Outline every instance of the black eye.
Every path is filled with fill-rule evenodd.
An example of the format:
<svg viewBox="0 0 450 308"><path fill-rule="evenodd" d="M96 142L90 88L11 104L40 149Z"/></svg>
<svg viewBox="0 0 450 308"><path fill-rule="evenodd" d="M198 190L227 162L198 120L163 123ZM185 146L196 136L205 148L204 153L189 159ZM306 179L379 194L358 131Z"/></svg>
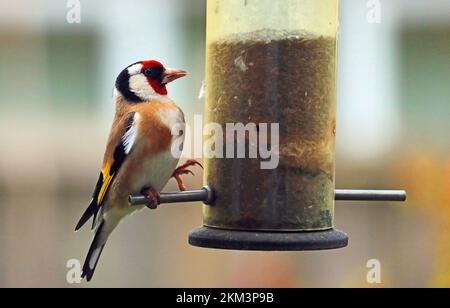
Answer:
<svg viewBox="0 0 450 308"><path fill-rule="evenodd" d="M148 68L144 70L144 75L147 77L151 77L153 74L153 69L149 68Z"/></svg>
<svg viewBox="0 0 450 308"><path fill-rule="evenodd" d="M154 80L162 80L162 77L165 69L162 67L153 67L151 68L146 68L143 73L145 76Z"/></svg>

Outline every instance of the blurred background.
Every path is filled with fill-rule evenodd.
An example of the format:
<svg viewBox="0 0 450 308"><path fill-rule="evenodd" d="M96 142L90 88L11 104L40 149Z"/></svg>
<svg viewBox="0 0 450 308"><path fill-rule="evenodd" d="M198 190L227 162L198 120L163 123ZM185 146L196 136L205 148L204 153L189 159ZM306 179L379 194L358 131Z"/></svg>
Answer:
<svg viewBox="0 0 450 308"><path fill-rule="evenodd" d="M232 252L199 249L187 245L187 232L201 224L202 206L168 206L152 212L144 211L126 220L111 237L92 283L79 286L111 287L374 287L366 282L367 260L377 259L381 262L383 284L374 286L395 287L450 287L450 2L446 0L381 0L381 23L369 23L367 19L369 1L343 0L341 7L341 38L340 43L337 180L339 188L406 189L410 195L406 205L378 203L338 203L336 225L350 235L349 248L332 252L284 253ZM67 0L1 0L0 7L0 287L74 287L66 282L67 260L83 259L92 238L88 229L76 234L72 230L88 203L97 178L114 109L111 95L116 75L127 65L141 59L156 58L172 67L186 68L192 75L170 87L171 95L185 111L189 120L203 111L203 101L199 96L204 74L205 0L183 0L81 1L81 23L67 23ZM188 182L190 189L202 187L202 178L199 174ZM171 181L165 190L176 190L176 185Z"/></svg>

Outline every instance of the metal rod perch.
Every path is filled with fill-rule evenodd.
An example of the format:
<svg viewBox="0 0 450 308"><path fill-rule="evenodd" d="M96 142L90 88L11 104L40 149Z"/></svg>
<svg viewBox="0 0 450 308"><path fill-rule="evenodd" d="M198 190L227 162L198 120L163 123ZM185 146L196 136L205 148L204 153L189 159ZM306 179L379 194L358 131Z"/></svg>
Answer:
<svg viewBox="0 0 450 308"><path fill-rule="evenodd" d="M214 199L214 194L212 190L209 186L205 186L200 190L179 192L167 193L162 193L160 197L161 204L176 203L192 202L196 202L200 201L208 205L213 203ZM136 206L139 205L146 205L149 201L148 197L141 195L135 196L129 196L129 203Z"/></svg>
<svg viewBox="0 0 450 308"><path fill-rule="evenodd" d="M405 191L397 190L335 190L335 201L387 201L402 202L406 201L407 196ZM195 202L202 202L210 206L214 201L214 192L209 186L205 186L201 190L167 193L162 193L160 198L161 204ZM135 196L129 196L129 203L135 206L148 204L149 200L146 196L140 195Z"/></svg>
<svg viewBox="0 0 450 308"><path fill-rule="evenodd" d="M401 202L405 202L407 198L407 194L406 191L398 190L335 190L335 200L338 201L386 201Z"/></svg>

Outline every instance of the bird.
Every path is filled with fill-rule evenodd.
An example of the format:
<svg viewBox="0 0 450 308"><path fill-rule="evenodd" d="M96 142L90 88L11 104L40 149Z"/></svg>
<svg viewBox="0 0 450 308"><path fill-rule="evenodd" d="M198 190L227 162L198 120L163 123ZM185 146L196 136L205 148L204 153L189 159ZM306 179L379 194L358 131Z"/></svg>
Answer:
<svg viewBox="0 0 450 308"><path fill-rule="evenodd" d="M115 102L115 115L109 136L99 178L95 187L90 204L76 226L75 231L79 231L92 217L92 229L95 234L82 269L82 278L91 281L103 250L110 235L123 219L137 211L145 208L156 209L160 203L160 192L171 178L175 178L181 191L186 189L181 176L194 173L188 168L198 165L204 168L200 163L194 160L189 160L178 168L179 158L172 152L172 146L177 138L181 138L181 149L184 141L184 131L180 130L175 134L172 128L185 123L185 117L183 112L173 99L168 96L167 85L172 82L188 75L188 71L166 68L161 62L154 60L144 60L132 64L125 68L118 76L116 80L113 95ZM128 195L141 194L148 196L149 202L146 206L131 206L128 201Z"/></svg>

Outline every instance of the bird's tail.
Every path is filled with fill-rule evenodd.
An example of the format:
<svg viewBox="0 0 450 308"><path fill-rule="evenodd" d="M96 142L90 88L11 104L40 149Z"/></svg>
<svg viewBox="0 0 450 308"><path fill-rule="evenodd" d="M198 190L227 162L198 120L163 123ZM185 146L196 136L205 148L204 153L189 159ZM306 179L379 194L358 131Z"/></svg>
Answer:
<svg viewBox="0 0 450 308"><path fill-rule="evenodd" d="M105 223L105 219L99 225L97 229L92 243L88 253L83 267L82 278L86 278L88 282L91 281L99 260L102 252L106 244L106 242L110 233L107 229Z"/></svg>

